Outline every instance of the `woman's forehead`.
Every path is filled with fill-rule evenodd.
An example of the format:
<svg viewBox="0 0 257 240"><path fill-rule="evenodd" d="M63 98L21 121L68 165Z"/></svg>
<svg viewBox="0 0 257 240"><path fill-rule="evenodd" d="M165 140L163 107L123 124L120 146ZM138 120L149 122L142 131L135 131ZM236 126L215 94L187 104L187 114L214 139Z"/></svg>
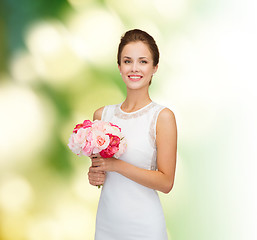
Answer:
<svg viewBox="0 0 257 240"><path fill-rule="evenodd" d="M141 57L147 57L147 58L151 57L151 53L149 49L148 45L140 41L136 42L133 42L129 43L126 45L124 47L121 56L122 54L122 57L126 56L128 57L135 56L143 58Z"/></svg>

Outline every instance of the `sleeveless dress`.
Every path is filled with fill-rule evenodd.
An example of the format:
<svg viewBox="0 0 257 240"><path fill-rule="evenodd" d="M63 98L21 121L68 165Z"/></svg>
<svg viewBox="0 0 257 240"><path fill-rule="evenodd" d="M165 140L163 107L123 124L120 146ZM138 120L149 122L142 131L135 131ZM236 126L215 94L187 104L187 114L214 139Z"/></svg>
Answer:
<svg viewBox="0 0 257 240"><path fill-rule="evenodd" d="M96 219L96 223L95 240L167 240L166 226L162 207L156 190L151 189L135 182L116 172L107 172L105 182L102 189L99 201ZM110 122L119 126L127 140L127 150L119 159L144 169L153 170L157 170L156 161L156 144L155 140L156 134L156 124L159 112L166 107L164 107L152 101L151 103L140 109L134 112L128 113L121 110L121 104L105 106L103 111L101 120Z"/></svg>

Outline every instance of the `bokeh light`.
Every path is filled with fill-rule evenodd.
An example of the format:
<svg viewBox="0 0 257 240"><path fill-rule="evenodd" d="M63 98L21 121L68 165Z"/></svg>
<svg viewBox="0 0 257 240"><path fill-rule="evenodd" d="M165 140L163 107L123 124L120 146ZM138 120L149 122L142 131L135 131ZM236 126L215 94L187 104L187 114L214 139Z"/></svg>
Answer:
<svg viewBox="0 0 257 240"><path fill-rule="evenodd" d="M1 132L0 139L0 146L1 156L0 165L3 166L14 165L25 161L27 165L31 159L35 156L41 148L42 145L46 140L50 133L49 130L53 116L48 117L45 115L47 111L44 107L43 102L33 91L22 86L16 85L12 83L2 84L0 91L0 105L1 119L0 132Z"/></svg>
<svg viewBox="0 0 257 240"><path fill-rule="evenodd" d="M27 41L28 48L35 60L36 65L36 69L40 77L47 80L53 84L64 84L65 80L70 80L80 72L81 72L84 66L85 62L80 56L76 54L71 45L68 32L62 24L56 21L54 22L49 21L35 24L30 30L27 35Z"/></svg>
<svg viewBox="0 0 257 240"><path fill-rule="evenodd" d="M124 31L124 28L120 20L116 15L98 7L89 10L81 11L75 15L71 16L68 23L69 28L72 36L76 38L82 43L78 45L75 43L75 47L81 46L81 52L86 56L87 60L100 67L113 66L113 64L109 65L110 59L114 59L116 55L116 51L117 47L120 37L120 33Z"/></svg>
<svg viewBox="0 0 257 240"><path fill-rule="evenodd" d="M11 212L16 212L23 211L31 204L33 195L32 190L30 184L26 180L22 178L17 176L11 176L13 177L8 176L4 181L2 181L0 188L0 204L2 208L4 211Z"/></svg>

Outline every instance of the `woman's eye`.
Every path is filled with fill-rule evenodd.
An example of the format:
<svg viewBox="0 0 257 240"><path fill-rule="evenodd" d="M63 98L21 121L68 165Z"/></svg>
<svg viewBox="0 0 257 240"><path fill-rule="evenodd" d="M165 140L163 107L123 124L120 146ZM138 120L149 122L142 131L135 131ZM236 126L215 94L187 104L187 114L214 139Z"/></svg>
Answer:
<svg viewBox="0 0 257 240"><path fill-rule="evenodd" d="M126 63L126 64L131 62L129 60L125 60L124 63Z"/></svg>
<svg viewBox="0 0 257 240"><path fill-rule="evenodd" d="M146 64L147 62L148 61L142 60L141 63Z"/></svg>

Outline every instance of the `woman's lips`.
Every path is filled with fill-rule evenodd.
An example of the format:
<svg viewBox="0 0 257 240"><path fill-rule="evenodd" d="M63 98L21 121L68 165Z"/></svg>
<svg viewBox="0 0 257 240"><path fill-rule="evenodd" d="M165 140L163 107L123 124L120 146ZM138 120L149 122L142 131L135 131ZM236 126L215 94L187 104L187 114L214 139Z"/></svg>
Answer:
<svg viewBox="0 0 257 240"><path fill-rule="evenodd" d="M135 82L141 80L142 76L140 75L130 75L128 76L130 80Z"/></svg>

